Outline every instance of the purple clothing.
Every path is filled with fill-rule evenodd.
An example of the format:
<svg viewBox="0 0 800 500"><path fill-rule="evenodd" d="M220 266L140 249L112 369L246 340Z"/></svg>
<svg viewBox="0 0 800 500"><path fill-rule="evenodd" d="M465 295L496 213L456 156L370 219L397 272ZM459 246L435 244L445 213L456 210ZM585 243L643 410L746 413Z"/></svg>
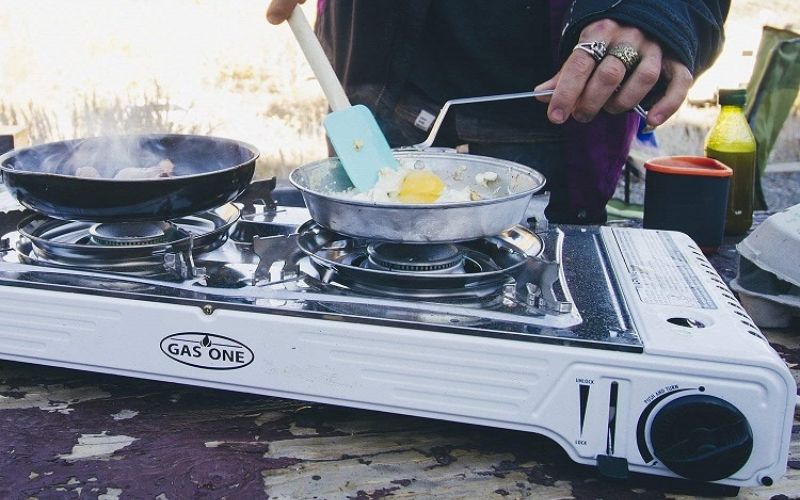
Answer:
<svg viewBox="0 0 800 500"><path fill-rule="evenodd" d="M567 181L571 213L574 213L579 220L598 222L604 221L606 217L605 206L613 195L639 122L639 117L632 112L618 115L602 114L589 123L584 124L571 120L564 125L565 148L564 159L564 166L567 172Z"/></svg>
<svg viewBox="0 0 800 500"><path fill-rule="evenodd" d="M639 117L633 113L624 113L617 116L602 112L589 123L581 123L570 118L562 127L564 151L563 162L567 177L569 211L579 219L589 222L604 222L606 217L605 207L615 190L639 123ZM571 0L550 0L551 34L554 61L558 62L562 23Z"/></svg>

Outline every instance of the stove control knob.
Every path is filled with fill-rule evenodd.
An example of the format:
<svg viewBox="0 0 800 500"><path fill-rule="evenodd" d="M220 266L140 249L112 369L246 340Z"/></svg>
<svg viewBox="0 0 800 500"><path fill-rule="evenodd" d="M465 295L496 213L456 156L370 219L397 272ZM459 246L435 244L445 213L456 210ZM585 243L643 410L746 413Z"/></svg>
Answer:
<svg viewBox="0 0 800 500"><path fill-rule="evenodd" d="M719 398L706 395L691 395L678 398L665 405L655 416L651 426L650 435L654 456L673 472L688 479L703 481L714 481L728 477L737 472L749 459L753 446L752 430L745 416L734 406Z"/></svg>

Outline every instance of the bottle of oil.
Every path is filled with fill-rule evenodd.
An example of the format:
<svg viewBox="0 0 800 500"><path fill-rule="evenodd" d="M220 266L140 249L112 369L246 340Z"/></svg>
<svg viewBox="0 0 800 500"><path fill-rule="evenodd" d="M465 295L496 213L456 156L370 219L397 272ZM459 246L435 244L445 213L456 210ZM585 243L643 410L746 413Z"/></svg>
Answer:
<svg viewBox="0 0 800 500"><path fill-rule="evenodd" d="M730 167L733 171L729 187L725 232L729 235L742 235L750 229L752 221L756 161L756 142L743 111L746 99L746 90L742 89L731 90L721 89L718 94L718 102L721 107L718 119L708 134L705 144L705 156L715 159Z"/></svg>

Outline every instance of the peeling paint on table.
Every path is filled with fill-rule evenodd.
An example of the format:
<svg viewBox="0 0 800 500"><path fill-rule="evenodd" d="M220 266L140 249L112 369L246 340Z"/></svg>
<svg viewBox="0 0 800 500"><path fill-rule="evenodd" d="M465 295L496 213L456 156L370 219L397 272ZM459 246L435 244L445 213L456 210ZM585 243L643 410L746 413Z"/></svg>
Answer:
<svg viewBox="0 0 800 500"><path fill-rule="evenodd" d="M342 498L373 499L386 497L413 498L695 498L700 491L681 482L637 475L623 483L599 477L594 468L574 464L554 442L533 434L162 383L0 361L0 498L162 498ZM742 499L797 498L800 494L800 424L795 427L787 475L770 488L742 489ZM800 358L800 343L791 335L778 336L776 347L791 363Z"/></svg>

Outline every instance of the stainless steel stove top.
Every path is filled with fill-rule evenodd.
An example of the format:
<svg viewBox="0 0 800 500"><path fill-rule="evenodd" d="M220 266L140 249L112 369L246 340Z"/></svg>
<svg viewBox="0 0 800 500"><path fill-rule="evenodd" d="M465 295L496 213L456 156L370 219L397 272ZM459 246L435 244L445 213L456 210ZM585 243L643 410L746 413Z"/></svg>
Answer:
<svg viewBox="0 0 800 500"><path fill-rule="evenodd" d="M202 303L208 307L274 311L285 314L485 336L640 352L643 346L631 320L596 230L568 228L536 232L521 225L494 237L448 245L405 245L357 240L328 231L310 220L305 209L255 200L244 205L235 204L169 222L104 224L55 220L39 215L6 214L2 219L3 238L0 284L61 290L162 302Z"/></svg>

